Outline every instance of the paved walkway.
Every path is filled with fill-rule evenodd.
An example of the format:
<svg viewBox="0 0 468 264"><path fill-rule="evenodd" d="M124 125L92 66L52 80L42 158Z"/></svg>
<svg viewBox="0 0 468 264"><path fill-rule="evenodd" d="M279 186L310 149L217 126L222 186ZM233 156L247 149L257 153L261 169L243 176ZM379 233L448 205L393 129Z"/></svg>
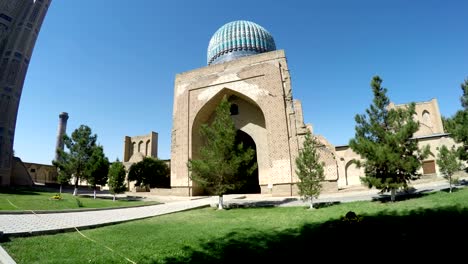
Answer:
<svg viewBox="0 0 468 264"><path fill-rule="evenodd" d="M37 213L32 212L27 214L0 214L0 231L7 235L11 235L16 236L49 233L56 231L72 230L76 228L92 227L109 224L144 218L203 207L209 206L212 200L210 197L202 199L179 201L156 205L127 208L76 212L56 213Z"/></svg>

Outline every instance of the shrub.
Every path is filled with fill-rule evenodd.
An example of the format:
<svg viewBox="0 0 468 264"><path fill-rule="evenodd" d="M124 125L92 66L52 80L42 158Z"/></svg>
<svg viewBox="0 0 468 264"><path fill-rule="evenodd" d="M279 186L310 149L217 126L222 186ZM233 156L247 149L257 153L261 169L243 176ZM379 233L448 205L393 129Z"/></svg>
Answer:
<svg viewBox="0 0 468 264"><path fill-rule="evenodd" d="M53 200L61 200L62 198L60 194L56 194L50 198Z"/></svg>
<svg viewBox="0 0 468 264"><path fill-rule="evenodd" d="M341 221L347 223L351 224L356 223L358 223L362 221L363 217L358 215L354 212L352 211L348 211L345 216L341 217Z"/></svg>

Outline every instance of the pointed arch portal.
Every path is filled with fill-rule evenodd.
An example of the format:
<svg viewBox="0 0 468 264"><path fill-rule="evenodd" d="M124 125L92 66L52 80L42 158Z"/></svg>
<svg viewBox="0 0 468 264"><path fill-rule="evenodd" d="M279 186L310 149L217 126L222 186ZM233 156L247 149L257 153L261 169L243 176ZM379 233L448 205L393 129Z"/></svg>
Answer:
<svg viewBox="0 0 468 264"><path fill-rule="evenodd" d="M236 105L235 113L231 115L237 130L236 135L236 143L243 143L243 147L249 147L255 150L255 155L250 165L257 162L257 167L251 175L247 175L246 168L241 168L238 175L239 181L245 183L236 190L232 190L228 193L246 194L261 193L260 182L262 172L267 164L266 159L268 155L267 136L267 132L265 126L265 120L263 112L255 102L246 96L229 89L223 89L209 100L198 112L194 120L191 133L191 154L193 159L198 158L198 154L203 142L200 133L201 124L211 123L214 118L216 108L225 94L232 105ZM210 194L201 188L194 182L192 182L193 194L195 195Z"/></svg>

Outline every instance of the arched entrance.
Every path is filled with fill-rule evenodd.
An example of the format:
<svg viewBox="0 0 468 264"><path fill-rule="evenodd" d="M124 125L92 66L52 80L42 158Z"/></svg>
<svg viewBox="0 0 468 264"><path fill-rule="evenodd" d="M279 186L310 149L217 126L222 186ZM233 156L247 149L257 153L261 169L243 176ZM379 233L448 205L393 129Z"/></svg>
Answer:
<svg viewBox="0 0 468 264"><path fill-rule="evenodd" d="M253 139L246 133L240 130L237 130L236 137L236 145L242 143L244 148L244 149L251 148L255 151L255 155L250 163L240 168L237 177L242 184L237 189L229 191L229 193L234 194L245 194L260 193L260 188L258 176L258 167L249 175L247 172L247 170L257 163L257 150L256 145Z"/></svg>
<svg viewBox="0 0 468 264"><path fill-rule="evenodd" d="M199 151L203 144L203 140L200 134L201 125L211 123L214 117L216 108L224 95L226 95L231 104L231 117L237 130L236 135L236 143L242 142L245 147L250 147L255 150L255 156L252 162L257 163L257 167L249 177L245 172L245 168L243 168L244 172L239 172L239 178L244 184L238 188L229 192L232 193L261 193L260 184L268 169L268 155L267 132L265 126L265 119L262 110L255 102L244 95L228 89L223 89L204 104L197 113L194 119L191 134L191 158L196 160L199 156ZM195 182L191 182L192 190L192 196L209 194Z"/></svg>

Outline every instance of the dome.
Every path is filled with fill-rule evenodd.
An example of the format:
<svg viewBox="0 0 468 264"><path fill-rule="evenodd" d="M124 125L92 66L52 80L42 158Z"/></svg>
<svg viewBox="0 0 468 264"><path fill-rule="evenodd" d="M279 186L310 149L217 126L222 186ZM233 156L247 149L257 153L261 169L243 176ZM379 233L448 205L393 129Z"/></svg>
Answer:
<svg viewBox="0 0 468 264"><path fill-rule="evenodd" d="M271 34L263 27L253 22L241 20L230 22L224 25L215 32L210 40L207 53L207 65L220 63L233 60L245 56L253 55L265 52L276 50L275 42Z"/></svg>

